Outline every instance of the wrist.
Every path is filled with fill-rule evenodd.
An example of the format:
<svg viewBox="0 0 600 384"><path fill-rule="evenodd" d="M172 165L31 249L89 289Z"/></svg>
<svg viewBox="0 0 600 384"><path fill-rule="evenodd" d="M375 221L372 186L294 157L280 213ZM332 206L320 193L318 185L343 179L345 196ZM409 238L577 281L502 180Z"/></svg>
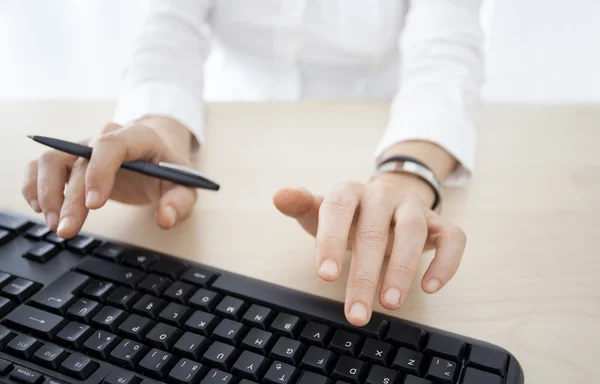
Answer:
<svg viewBox="0 0 600 384"><path fill-rule="evenodd" d="M192 143L194 139L189 129L175 120L167 117L152 116L141 119L139 123L146 125L157 133L163 140L168 148L175 153L179 154L184 160L189 161L192 156Z"/></svg>

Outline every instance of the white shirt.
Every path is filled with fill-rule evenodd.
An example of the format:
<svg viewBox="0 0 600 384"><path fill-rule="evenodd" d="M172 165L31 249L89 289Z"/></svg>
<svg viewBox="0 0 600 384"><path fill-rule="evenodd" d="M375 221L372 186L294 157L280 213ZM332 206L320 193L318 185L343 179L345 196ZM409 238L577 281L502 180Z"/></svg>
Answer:
<svg viewBox="0 0 600 384"><path fill-rule="evenodd" d="M320 99L369 99L392 100L389 123L378 147L374 149L376 156L395 143L413 139L434 141L456 157L460 164L445 185L461 184L470 178L475 162L476 128L483 74L483 33L480 21L481 0L165 0L154 0L142 29L134 44L133 52L125 73L125 88L115 113L115 121L123 124L147 115L160 115L172 117L190 129L200 143L204 141L204 123L203 102L207 100L245 100L250 101Z"/></svg>

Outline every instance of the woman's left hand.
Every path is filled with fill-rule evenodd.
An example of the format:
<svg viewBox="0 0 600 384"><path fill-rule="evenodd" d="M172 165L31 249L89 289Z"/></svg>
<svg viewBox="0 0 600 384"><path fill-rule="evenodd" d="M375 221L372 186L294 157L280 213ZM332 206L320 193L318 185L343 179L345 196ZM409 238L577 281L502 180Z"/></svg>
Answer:
<svg viewBox="0 0 600 384"><path fill-rule="evenodd" d="M383 308L392 310L400 307L406 298L418 267L420 257L425 250L436 249L435 256L424 275L421 284L423 290L428 293L436 293L453 277L459 266L466 244L466 234L458 227L445 221L430 209L434 196L429 186L414 176L396 173L384 173L367 184L349 182L335 188L323 197L317 196L302 188L288 188L278 191L273 198L275 206L283 213L298 220L302 227L316 238L316 266L319 276L325 281L334 281L340 277L345 254L349 248L353 251L346 292L345 315L349 322L357 327L369 323L376 294ZM382 274L382 266L386 255L390 256L387 268Z"/></svg>

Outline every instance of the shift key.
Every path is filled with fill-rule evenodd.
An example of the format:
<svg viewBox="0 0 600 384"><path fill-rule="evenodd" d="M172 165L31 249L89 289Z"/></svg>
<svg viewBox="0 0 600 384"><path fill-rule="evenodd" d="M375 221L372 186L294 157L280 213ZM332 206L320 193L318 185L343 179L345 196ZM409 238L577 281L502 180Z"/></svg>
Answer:
<svg viewBox="0 0 600 384"><path fill-rule="evenodd" d="M52 338L56 334L63 324L65 320L63 317L26 305L21 305L7 315L3 321L3 324L9 327L29 333L48 340Z"/></svg>

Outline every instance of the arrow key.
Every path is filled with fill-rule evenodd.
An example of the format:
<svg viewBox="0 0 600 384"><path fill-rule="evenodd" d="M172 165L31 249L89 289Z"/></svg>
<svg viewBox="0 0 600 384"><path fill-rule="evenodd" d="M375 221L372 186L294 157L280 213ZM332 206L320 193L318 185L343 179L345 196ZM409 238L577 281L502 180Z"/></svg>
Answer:
<svg viewBox="0 0 600 384"><path fill-rule="evenodd" d="M436 357L433 357L429 369L426 374L425 378L441 384L450 384L454 383L454 379L459 369L457 369L457 363L444 359Z"/></svg>
<svg viewBox="0 0 600 384"><path fill-rule="evenodd" d="M49 340L56 334L61 327L64 321L63 317L26 305L21 305L7 315L3 321L4 324L8 326L43 338Z"/></svg>

